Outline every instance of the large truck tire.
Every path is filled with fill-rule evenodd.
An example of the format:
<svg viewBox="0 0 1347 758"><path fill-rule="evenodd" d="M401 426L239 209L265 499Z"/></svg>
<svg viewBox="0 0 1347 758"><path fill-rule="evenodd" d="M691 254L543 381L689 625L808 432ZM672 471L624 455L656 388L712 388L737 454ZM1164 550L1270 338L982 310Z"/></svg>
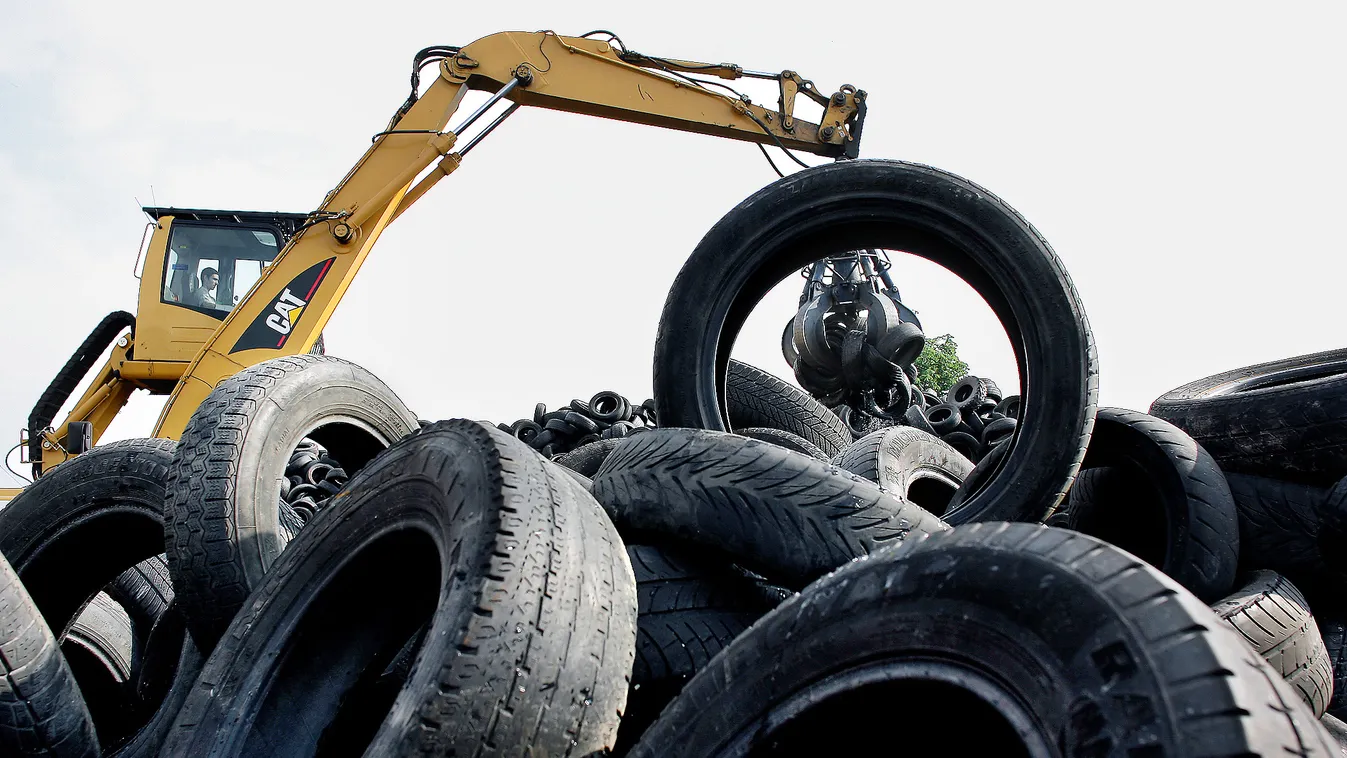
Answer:
<svg viewBox="0 0 1347 758"><path fill-rule="evenodd" d="M1334 694L1334 669L1318 626L1303 595L1290 581L1272 571L1259 571L1250 575L1238 591L1214 605L1212 609L1224 620L1292 686L1317 717L1323 716Z"/></svg>
<svg viewBox="0 0 1347 758"><path fill-rule="evenodd" d="M979 478L983 488L960 498L972 520L1040 520L1060 505L1085 453L1093 423L1098 386L1096 351L1083 306L1063 265L1041 235L1013 209L981 187L939 169L898 161L854 160L806 169L776 182L736 206L705 235L671 286L661 317L654 357L654 397L661 426L727 430L733 426L724 408L731 349L753 306L781 280L821 257L867 248L899 250L923 257L952 271L981 295L1004 326L1015 351L1024 394L1022 410L1010 453L991 476Z"/></svg>
<svg viewBox="0 0 1347 758"><path fill-rule="evenodd" d="M823 451L829 459L852 443L852 435L840 418L827 407L806 392L769 373L743 362L730 360L725 383L727 414L731 430L760 427L774 428L797 435ZM678 424L662 423L664 427Z"/></svg>
<svg viewBox="0 0 1347 758"><path fill-rule="evenodd" d="M656 429L627 438L609 457L594 478L592 492L625 535L634 540L646 534L663 541L673 540L709 549L781 585L795 590L842 564L887 545L948 529L939 519L915 505L883 492L877 485L824 462L771 444L727 433L693 429Z"/></svg>
<svg viewBox="0 0 1347 758"><path fill-rule="evenodd" d="M583 756L612 747L627 693L636 637L635 581L621 539L598 505L567 474L506 433L478 422L455 420L435 424L396 444L367 465L282 553L213 652L176 722L164 756L313 755L322 746L340 745L343 755L514 755ZM428 628L399 687L378 686L378 680L428 622ZM356 599L362 622L348 623Z"/></svg>
<svg viewBox="0 0 1347 758"><path fill-rule="evenodd" d="M0 754L7 756L51 756L55 758L99 758L100 748L94 725L75 679L57 645L56 639L8 561L0 554Z"/></svg>
<svg viewBox="0 0 1347 758"><path fill-rule="evenodd" d="M57 640L63 638L88 602L102 589L111 592L142 566L153 572L153 563L164 551L165 484L176 444L169 439L133 439L100 446L56 468L30 486L0 512L0 552L9 558ZM127 717L125 708L116 709L115 723L98 723L105 758L148 758L156 755L183 693L195 679L201 659L184 635L157 640L153 630L140 640L143 661L167 659L157 674L158 685L146 690L126 688L119 693L131 707L133 716ZM154 613L157 603L150 596L134 611L126 610L134 623L137 615Z"/></svg>
<svg viewBox="0 0 1347 758"><path fill-rule="evenodd" d="M634 745L643 732L688 681L735 638L789 595L779 594L724 561L706 557L668 543L660 546L627 544L626 548L635 576L638 605L636 654L627 704L614 753L621 754Z"/></svg>
<svg viewBox="0 0 1347 758"><path fill-rule="evenodd" d="M290 531L280 528L281 485L292 452L305 437L319 443L350 475L395 441L419 428L416 418L387 386L363 368L344 360L326 356L300 355L272 359L252 366L222 381L191 416L168 471L165 545L175 592L192 634L201 649L208 652L288 541Z"/></svg>
<svg viewBox="0 0 1347 758"><path fill-rule="evenodd" d="M1175 426L1146 414L1119 408L1100 408L1083 466L1087 470L1102 467L1110 469L1094 488L1095 499L1086 501L1082 492L1071 497L1071 527L1121 547L1157 567L1209 604L1217 601L1232 591L1238 570L1239 530L1236 508L1224 474L1203 448Z"/></svg>
<svg viewBox="0 0 1347 758"><path fill-rule="evenodd" d="M871 753L881 725L908 724L949 756L1335 756L1336 746L1292 688L1200 601L1163 574L1126 553L1086 535L1029 524L981 523L960 527L845 566L772 611L732 643L685 687L631 753L632 758L743 755L858 755Z"/></svg>
<svg viewBox="0 0 1347 758"><path fill-rule="evenodd" d="M1337 349L1249 366L1206 377L1170 391L1154 401L1149 412L1182 428L1209 451L1225 471L1328 486L1347 475L1347 349Z"/></svg>
<svg viewBox="0 0 1347 758"><path fill-rule="evenodd" d="M837 467L876 483L887 492L923 508L936 516L943 516L954 494L973 469L973 462L941 439L915 428L900 426L873 433L857 441L836 459Z"/></svg>

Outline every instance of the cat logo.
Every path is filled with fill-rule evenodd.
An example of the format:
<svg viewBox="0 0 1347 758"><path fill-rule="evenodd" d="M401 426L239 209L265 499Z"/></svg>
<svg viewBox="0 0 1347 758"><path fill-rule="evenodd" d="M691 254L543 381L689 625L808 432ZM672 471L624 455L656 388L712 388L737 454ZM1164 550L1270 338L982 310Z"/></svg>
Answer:
<svg viewBox="0 0 1347 758"><path fill-rule="evenodd" d="M253 322L230 351L232 353L254 349L282 349L336 258L330 258L307 269L288 283L269 305Z"/></svg>

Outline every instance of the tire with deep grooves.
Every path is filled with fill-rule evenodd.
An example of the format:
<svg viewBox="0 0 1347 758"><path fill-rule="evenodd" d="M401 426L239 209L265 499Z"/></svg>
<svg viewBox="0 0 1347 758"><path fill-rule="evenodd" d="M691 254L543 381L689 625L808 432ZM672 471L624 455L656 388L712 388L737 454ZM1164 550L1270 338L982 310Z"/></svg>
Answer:
<svg viewBox="0 0 1347 758"><path fill-rule="evenodd" d="M728 365L725 388L728 419L732 430L754 427L768 427L783 430L799 436L819 448L829 457L837 455L852 442L852 435L838 416L806 392L756 367L732 359ZM661 420L661 426L675 426L679 424L665 423Z"/></svg>
<svg viewBox="0 0 1347 758"><path fill-rule="evenodd" d="M1347 535L1342 528L1345 514L1340 512L1346 504L1330 496L1333 491L1321 487L1243 474L1228 474L1226 478L1237 508L1240 530L1240 563L1244 570L1270 569L1290 579L1308 597L1319 615L1336 614L1347 611L1347 565L1341 549L1347 544Z"/></svg>
<svg viewBox="0 0 1347 758"><path fill-rule="evenodd" d="M305 436L321 444L351 475L388 445L419 428L416 418L387 386L363 368L338 358L305 354L272 359L247 368L221 382L192 415L182 435L169 474L166 506L166 553L176 595L197 644L208 652L287 541L288 533L279 526L280 485L290 454Z"/></svg>
<svg viewBox="0 0 1347 758"><path fill-rule="evenodd" d="M875 484L826 463L770 444L727 433L692 429L656 429L626 439L605 462L594 478L592 493L631 540L648 534L662 541L677 540L713 550L783 586L796 589L839 565L883 547L947 529L943 522L921 508L887 494Z"/></svg>
<svg viewBox="0 0 1347 758"><path fill-rule="evenodd" d="M625 752L690 678L707 665L716 654L777 603L758 583L722 560L700 556L672 545L657 546L628 544L626 548L636 579L638 609L636 654L627 706L619 731L617 753Z"/></svg>
<svg viewBox="0 0 1347 758"><path fill-rule="evenodd" d="M1109 467L1095 491L1096 500L1086 501L1080 492L1071 498L1071 528L1108 541L1155 565L1206 602L1215 602L1232 591L1238 568L1239 530L1235 505L1223 473L1204 449L1174 425L1143 413L1117 408L1100 408L1083 468Z"/></svg>
<svg viewBox="0 0 1347 758"><path fill-rule="evenodd" d="M622 542L598 505L567 474L506 433L477 422L457 420L435 424L394 445L363 469L299 535L277 561L216 647L179 716L163 756L276 755L313 754L317 746L339 740L343 754L416 755L586 755L612 746L626 694L634 654L636 611L635 582ZM430 625L403 682L383 700L369 700L370 687L427 621ZM360 624L347 624L352 598L361 599Z"/></svg>
<svg viewBox="0 0 1347 758"><path fill-rule="evenodd" d="M1337 349L1249 366L1206 377L1169 391L1153 402L1149 412L1182 428L1210 452L1225 471L1328 486L1347 475L1347 349Z"/></svg>
<svg viewBox="0 0 1347 758"><path fill-rule="evenodd" d="M129 327L134 329L135 317L125 311L114 311L100 321L58 372L32 409L28 418L29 444L29 454L34 466L35 477L39 473L42 456L41 431L50 425L62 406L99 357L121 331Z"/></svg>
<svg viewBox="0 0 1347 758"><path fill-rule="evenodd" d="M49 756L61 758L97 758L101 753L92 720L81 696L80 690L57 645L55 637L7 560L0 554L0 754L8 756Z"/></svg>
<svg viewBox="0 0 1347 758"><path fill-rule="evenodd" d="M821 449L807 440L792 433L784 430L766 427L736 429L737 434L746 437L777 445L791 451L824 461L829 461L830 457Z"/></svg>
<svg viewBox="0 0 1347 758"><path fill-rule="evenodd" d="M1317 717L1324 715L1334 691L1334 674L1333 667L1318 626L1303 595L1288 580L1272 571L1258 571L1246 578L1244 585L1235 593L1212 606L1213 610L1234 629L1295 689Z"/></svg>
<svg viewBox="0 0 1347 758"><path fill-rule="evenodd" d="M161 554L148 558L122 573L106 588L106 592L121 605L130 618L138 636L145 638L171 603L174 596L165 556Z"/></svg>
<svg viewBox="0 0 1347 758"><path fill-rule="evenodd" d="M735 207L705 235L671 286L662 314L654 356L654 395L661 426L726 430L727 420L722 407L732 346L755 303L782 279L820 257L868 247L901 250L939 263L970 284L987 302L1009 333L1025 391L1022 420L1003 466L984 480L985 488L962 499L984 519L1038 520L1059 505L1082 460L1093 422L1098 382L1095 347L1080 300L1060 260L1037 231L1009 206L972 182L930 167L894 161L853 160L803 170L770 185Z"/></svg>
<svg viewBox="0 0 1347 758"><path fill-rule="evenodd" d="M1124 552L1086 535L1028 524L985 523L963 526L847 565L775 609L737 639L690 682L631 753L632 757L697 758L726 755L853 755L873 751L876 722L899 717L930 731L944 755L1187 756L1334 756L1336 747L1292 689L1206 606L1167 577ZM1037 750L1026 750L1026 736L1038 742Z"/></svg>

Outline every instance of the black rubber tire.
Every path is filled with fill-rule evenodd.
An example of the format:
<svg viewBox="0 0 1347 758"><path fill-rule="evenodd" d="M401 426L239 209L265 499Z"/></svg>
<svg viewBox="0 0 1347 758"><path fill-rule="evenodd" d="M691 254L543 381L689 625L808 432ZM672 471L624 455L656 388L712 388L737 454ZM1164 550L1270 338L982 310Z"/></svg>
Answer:
<svg viewBox="0 0 1347 758"><path fill-rule="evenodd" d="M1212 610L1240 634L1244 639L1300 696L1317 718L1323 716L1334 693L1334 670L1319 629L1304 597L1290 581L1272 571L1259 571L1247 577L1239 590L1212 606Z"/></svg>
<svg viewBox="0 0 1347 758"><path fill-rule="evenodd" d="M843 563L887 545L947 529L942 522L921 508L887 494L875 484L826 463L770 444L727 433L690 429L655 429L624 441L595 476L592 493L627 536L638 541L648 535L656 541L678 540L713 550L780 585L796 590Z"/></svg>
<svg viewBox="0 0 1347 758"><path fill-rule="evenodd" d="M1026 394L1024 417L1003 465L985 480L985 488L962 498L981 520L1038 520L1059 506L1082 460L1093 423L1098 386L1095 346L1081 301L1059 259L1038 232L1014 210L980 186L936 168L895 161L852 160L801 170L763 189L734 208L705 235L671 286L661 317L654 357L654 394L661 426L727 429L721 401L732 346L754 305L781 280L823 256L870 248L902 250L940 264L973 287L1006 328Z"/></svg>
<svg viewBox="0 0 1347 758"><path fill-rule="evenodd" d="M1235 505L1222 471L1201 447L1174 425L1143 413L1117 408L1100 408L1083 468L1109 467L1116 476L1102 477L1092 501L1072 497L1071 528L1113 543L1157 567L1206 602L1213 603L1231 593L1238 572L1239 530Z"/></svg>
<svg viewBox="0 0 1347 758"><path fill-rule="evenodd" d="M1174 582L1120 550L1085 535L1033 525L987 523L958 528L846 566L769 613L698 674L646 734L631 756L856 755L872 753L878 723L897 718L920 727L949 756L1332 756L1332 741L1291 688L1201 603Z"/></svg>
<svg viewBox="0 0 1347 758"><path fill-rule="evenodd" d="M113 311L100 321L53 378L36 403L28 416L29 455L33 463L34 478L41 478L42 441L41 432L49 426L60 409L90 370L102 353L124 329L130 328L134 330L135 317L125 311Z"/></svg>
<svg viewBox="0 0 1347 758"><path fill-rule="evenodd" d="M1330 714L1326 714L1320 722L1336 742L1339 747L1342 757L1347 758L1347 724Z"/></svg>
<svg viewBox="0 0 1347 758"><path fill-rule="evenodd" d="M7 756L38 756L98 758L100 750L93 722L81 696L79 688L58 647L54 636L8 561L0 554L0 719L0 754Z"/></svg>
<svg viewBox="0 0 1347 758"><path fill-rule="evenodd" d="M931 435L911 427L895 427L866 436L854 443L835 461L838 467L877 484L885 491L899 498L917 505L935 516L943 514L952 496L974 467L973 462L945 442Z"/></svg>
<svg viewBox="0 0 1347 758"><path fill-rule="evenodd" d="M559 468L504 432L477 421L443 421L395 444L354 476L345 491L315 517L280 556L212 654L180 713L163 754L167 756L312 755L320 744L366 755L524 755L529 749L548 756L586 755L612 746L627 693L636 637L635 580L622 542L598 505ZM429 628L403 685L383 699L367 697L376 678L427 621ZM353 598L359 598L361 623L349 624Z"/></svg>
<svg viewBox="0 0 1347 758"><path fill-rule="evenodd" d="M1347 719L1347 618L1337 616L1329 618L1319 616L1318 621L1321 634L1333 672L1333 695L1327 708L1327 713L1341 719Z"/></svg>
<svg viewBox="0 0 1347 758"><path fill-rule="evenodd" d="M636 581L638 608L636 652L628 700L614 753L620 755L630 748L689 679L708 664L717 653L785 597L770 603L770 595L755 581L726 562L704 557L674 546L632 545L626 546Z"/></svg>
<svg viewBox="0 0 1347 758"><path fill-rule="evenodd" d="M988 399L987 388L982 379L970 375L961 378L946 394L946 402L958 408L962 416L971 416L975 415L980 406Z"/></svg>
<svg viewBox="0 0 1347 758"><path fill-rule="evenodd" d="M955 431L942 436L940 439L971 461L980 461L982 445L973 434L962 431Z"/></svg>
<svg viewBox="0 0 1347 758"><path fill-rule="evenodd" d="M105 747L104 758L156 758L170 731L175 719L206 660L186 630L185 620L173 604L160 617L145 643L142 667L135 683L134 722L140 724L139 729L119 743Z"/></svg>
<svg viewBox="0 0 1347 758"><path fill-rule="evenodd" d="M1245 367L1203 378L1165 393L1152 404L1149 412L1185 430L1211 453L1225 471L1328 486L1347 475L1347 349L1337 349Z"/></svg>
<svg viewBox="0 0 1347 758"><path fill-rule="evenodd" d="M745 363L730 360L725 384L726 392L727 416L731 429L768 427L790 432L818 447L829 457L838 454L853 441L852 434L838 416L806 392L771 374ZM666 423L660 414L661 426L681 426L674 423Z"/></svg>
<svg viewBox="0 0 1347 758"><path fill-rule="evenodd" d="M203 651L208 651L284 547L289 533L279 527L280 486L291 452L306 437L318 442L350 475L393 442L420 428L415 415L374 375L350 362L327 356L297 355L272 359L247 368L221 382L193 414L184 431L168 473L165 546L173 584L192 635Z"/></svg>
<svg viewBox="0 0 1347 758"><path fill-rule="evenodd" d="M771 428L746 428L736 430L737 434L752 439L775 444L788 450L821 460L826 461L830 460L829 456L821 449L799 436L783 430Z"/></svg>
<svg viewBox="0 0 1347 758"><path fill-rule="evenodd" d="M109 679L120 686L130 682L134 672L138 667L141 650L131 619L122 606L105 592L99 592L72 622L62 641L62 645L76 645L82 648L104 668Z"/></svg>
<svg viewBox="0 0 1347 758"><path fill-rule="evenodd" d="M1289 578L1305 593L1320 614L1347 612L1347 563L1340 554L1347 538L1341 526L1344 514L1335 512L1347 507L1339 498L1330 499L1330 489L1250 475L1228 474L1227 480L1237 508L1240 530L1240 566L1247 570L1262 568L1271 569Z"/></svg>
<svg viewBox="0 0 1347 758"><path fill-rule="evenodd" d="M929 425L937 436L952 433L958 428L962 420L958 407L950 403L941 403L926 410L926 417Z"/></svg>
<svg viewBox="0 0 1347 758"><path fill-rule="evenodd" d="M620 438L615 439L602 439L580 446L573 450L555 457L551 460L557 464L586 477L592 477L598 470L602 463L620 442Z"/></svg>
<svg viewBox="0 0 1347 758"><path fill-rule="evenodd" d="M173 590L165 556L161 554L148 558L120 574L105 590L123 608L130 618L138 638L144 640L173 600Z"/></svg>

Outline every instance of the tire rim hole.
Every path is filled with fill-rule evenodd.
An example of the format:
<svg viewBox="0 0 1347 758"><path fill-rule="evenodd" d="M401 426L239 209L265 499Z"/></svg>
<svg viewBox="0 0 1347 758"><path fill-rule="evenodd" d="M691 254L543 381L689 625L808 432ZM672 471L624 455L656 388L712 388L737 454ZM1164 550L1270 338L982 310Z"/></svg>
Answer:
<svg viewBox="0 0 1347 758"><path fill-rule="evenodd" d="M907 500L923 508L936 516L943 515L957 489L955 485L941 478L929 476L919 476L909 483L906 495Z"/></svg>

